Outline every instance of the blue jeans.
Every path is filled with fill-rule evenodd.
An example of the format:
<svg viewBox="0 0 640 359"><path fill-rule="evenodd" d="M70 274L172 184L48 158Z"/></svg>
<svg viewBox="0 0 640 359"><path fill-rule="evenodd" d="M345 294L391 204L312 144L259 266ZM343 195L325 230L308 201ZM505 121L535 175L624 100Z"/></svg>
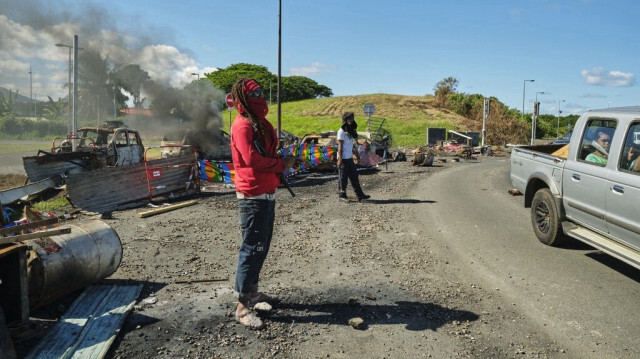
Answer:
<svg viewBox="0 0 640 359"><path fill-rule="evenodd" d="M235 286L235 290L238 294L238 300L241 302L247 302L250 297L250 293L258 290L259 275L269 250L273 233L275 214L275 201L269 200L243 199L238 199L240 215L239 223L241 227L242 237L242 243L240 247L237 268Z"/></svg>

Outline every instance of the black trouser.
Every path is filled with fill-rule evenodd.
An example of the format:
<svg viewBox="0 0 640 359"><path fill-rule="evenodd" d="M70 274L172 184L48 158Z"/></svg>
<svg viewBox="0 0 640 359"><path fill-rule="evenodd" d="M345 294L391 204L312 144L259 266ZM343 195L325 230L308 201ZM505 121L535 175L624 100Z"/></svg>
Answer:
<svg viewBox="0 0 640 359"><path fill-rule="evenodd" d="M342 159L342 164L339 168L339 177L338 188L340 196L346 196L346 191L347 181L349 180L357 197L362 198L364 194L360 185L358 175L355 164L353 158L349 159Z"/></svg>

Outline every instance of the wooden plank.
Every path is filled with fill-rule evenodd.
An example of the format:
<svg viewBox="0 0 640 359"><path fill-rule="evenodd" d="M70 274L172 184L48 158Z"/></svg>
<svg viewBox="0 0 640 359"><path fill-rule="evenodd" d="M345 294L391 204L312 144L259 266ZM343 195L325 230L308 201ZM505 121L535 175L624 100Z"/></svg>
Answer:
<svg viewBox="0 0 640 359"><path fill-rule="evenodd" d="M153 215L170 211L192 205L198 203L198 200L193 200L189 201L177 204L155 209L149 211L137 213L139 217L142 218L148 217Z"/></svg>
<svg viewBox="0 0 640 359"><path fill-rule="evenodd" d="M57 229L42 231L20 235L9 237L0 238L0 245L10 243L31 239L46 237L51 236L62 234L66 234L71 233L71 228L60 228L62 229Z"/></svg>
<svg viewBox="0 0 640 359"><path fill-rule="evenodd" d="M9 234L26 230L54 224L59 223L59 218L51 218L35 222L0 229L0 235Z"/></svg>

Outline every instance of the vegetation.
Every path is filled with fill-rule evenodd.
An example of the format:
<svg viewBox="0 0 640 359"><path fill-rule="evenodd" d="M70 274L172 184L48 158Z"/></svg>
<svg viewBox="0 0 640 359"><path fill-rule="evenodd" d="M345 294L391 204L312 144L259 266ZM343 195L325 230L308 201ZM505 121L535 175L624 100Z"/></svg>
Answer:
<svg viewBox="0 0 640 359"><path fill-rule="evenodd" d="M45 201L39 201L34 203L30 208L35 211L46 212L52 212L60 209L66 207L70 207L70 204L66 197L58 197L53 199Z"/></svg>
<svg viewBox="0 0 640 359"><path fill-rule="evenodd" d="M335 131L340 127L342 112L351 111L355 113L359 131L365 131L367 119L362 110L365 103L371 103L375 105L376 111L373 117L385 119L384 127L390 131L393 137L394 145L401 146L415 146L424 145L426 141L426 127L435 127L462 130L468 129L460 126L464 118L448 110L440 110L435 107L433 97L378 94L368 95L336 97L282 103L282 129L298 136L325 131ZM272 104L268 118L273 124L277 126L277 106Z"/></svg>
<svg viewBox="0 0 640 359"><path fill-rule="evenodd" d="M439 107L446 107L448 99L451 94L455 94L457 89L458 84L458 80L453 77L447 77L436 84L434 88L434 93L436 101L436 105Z"/></svg>
<svg viewBox="0 0 640 359"><path fill-rule="evenodd" d="M265 96L269 101L273 102L277 101L277 76L270 72L265 66L253 65L241 62L205 75L218 88L230 94L232 85L241 77L248 77L253 78L262 84ZM306 77L300 76L281 77L281 85L282 91L281 102L297 101L325 97L329 97L333 95L332 90L325 86L319 84L315 81Z"/></svg>
<svg viewBox="0 0 640 359"><path fill-rule="evenodd" d="M11 116L0 117L0 139L50 139L57 136L64 136L67 132L67 124L64 122L43 120L35 121L30 119L18 118Z"/></svg>
<svg viewBox="0 0 640 359"><path fill-rule="evenodd" d="M7 174L5 175L0 175L0 190L4 190L22 186L27 182L27 178L25 175L17 174Z"/></svg>

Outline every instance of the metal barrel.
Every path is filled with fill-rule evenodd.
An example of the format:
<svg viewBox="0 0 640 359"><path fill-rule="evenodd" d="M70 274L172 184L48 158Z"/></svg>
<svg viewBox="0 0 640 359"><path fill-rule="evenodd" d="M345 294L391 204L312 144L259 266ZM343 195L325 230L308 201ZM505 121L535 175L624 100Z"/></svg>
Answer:
<svg viewBox="0 0 640 359"><path fill-rule="evenodd" d="M82 220L69 224L65 224L60 228L71 228L71 233L25 241L33 248L28 252L27 271L30 308L36 308L77 290L108 277L116 271L120 264L122 257L122 245L119 237L113 228L101 220Z"/></svg>

